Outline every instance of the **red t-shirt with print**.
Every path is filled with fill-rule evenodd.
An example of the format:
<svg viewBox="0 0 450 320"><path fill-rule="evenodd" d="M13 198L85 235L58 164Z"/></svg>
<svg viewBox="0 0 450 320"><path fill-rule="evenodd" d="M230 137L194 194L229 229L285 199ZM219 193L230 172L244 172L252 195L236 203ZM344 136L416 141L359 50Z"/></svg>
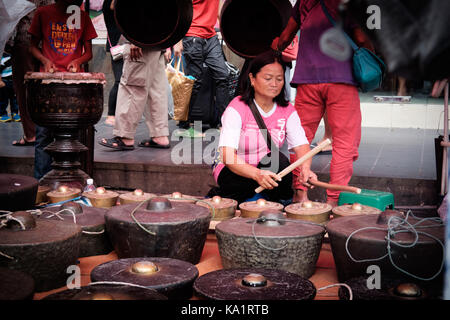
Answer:
<svg viewBox="0 0 450 320"><path fill-rule="evenodd" d="M97 34L90 18L86 12L80 10L80 29L69 29L67 25L68 19L70 18L69 22L75 22L72 16L74 12L68 13L61 12L55 4L39 7L33 18L30 28L28 32L42 41L42 51L43 55L54 63L58 71L65 72L69 63L74 60L82 56L83 52L83 42L96 38ZM40 70L43 71L43 65Z"/></svg>

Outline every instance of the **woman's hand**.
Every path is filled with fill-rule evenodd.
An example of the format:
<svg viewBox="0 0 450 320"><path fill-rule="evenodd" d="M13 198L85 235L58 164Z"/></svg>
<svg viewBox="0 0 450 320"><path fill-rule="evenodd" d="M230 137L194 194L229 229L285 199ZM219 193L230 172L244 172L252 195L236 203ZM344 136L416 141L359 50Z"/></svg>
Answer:
<svg viewBox="0 0 450 320"><path fill-rule="evenodd" d="M317 176L313 171L312 172L308 166L303 166L302 165L300 174L298 178L298 181L305 186L311 189L315 187L309 183L308 184L308 180L318 180Z"/></svg>
<svg viewBox="0 0 450 320"><path fill-rule="evenodd" d="M278 183L275 181L281 181L281 177L278 175L270 171L266 170L257 169L257 170L253 179L262 187L266 189L273 189L273 188L278 186Z"/></svg>

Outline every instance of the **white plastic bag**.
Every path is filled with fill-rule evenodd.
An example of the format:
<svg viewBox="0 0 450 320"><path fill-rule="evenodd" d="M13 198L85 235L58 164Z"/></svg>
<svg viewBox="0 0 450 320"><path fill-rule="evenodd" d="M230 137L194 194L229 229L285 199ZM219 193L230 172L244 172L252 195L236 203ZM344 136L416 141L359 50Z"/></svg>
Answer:
<svg viewBox="0 0 450 320"><path fill-rule="evenodd" d="M31 2L24 0L0 0L0 57L3 55L4 49L6 43L13 34L17 24L21 19L36 8L35 4Z"/></svg>

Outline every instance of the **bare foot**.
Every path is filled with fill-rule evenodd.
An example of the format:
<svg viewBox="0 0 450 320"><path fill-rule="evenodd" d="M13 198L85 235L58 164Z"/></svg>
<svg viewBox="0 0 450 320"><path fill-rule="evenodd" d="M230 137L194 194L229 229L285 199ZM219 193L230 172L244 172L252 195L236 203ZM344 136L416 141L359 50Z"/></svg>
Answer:
<svg viewBox="0 0 450 320"><path fill-rule="evenodd" d="M115 124L115 116L107 116L106 121L105 119L105 124L112 126L116 125Z"/></svg>
<svg viewBox="0 0 450 320"><path fill-rule="evenodd" d="M156 143L162 145L167 145L169 144L169 140L167 136L161 136L159 137L153 137L152 140Z"/></svg>

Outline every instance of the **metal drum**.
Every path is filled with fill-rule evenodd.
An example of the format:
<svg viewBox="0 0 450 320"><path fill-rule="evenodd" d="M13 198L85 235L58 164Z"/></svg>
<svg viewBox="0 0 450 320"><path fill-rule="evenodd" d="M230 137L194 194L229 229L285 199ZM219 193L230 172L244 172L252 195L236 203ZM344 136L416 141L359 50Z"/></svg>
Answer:
<svg viewBox="0 0 450 320"><path fill-rule="evenodd" d="M443 249L445 226L434 218L430 220L421 220L410 215L406 216L401 211L387 210L380 214L356 215L333 219L327 224L327 228L338 277L339 281L344 282L349 279L368 275L367 271L369 266L375 265L380 268L381 276L395 276L415 280L416 278L406 275L405 271L420 278L439 281L442 273L441 269L443 265Z"/></svg>
<svg viewBox="0 0 450 320"><path fill-rule="evenodd" d="M15 270L3 268L0 268L0 301L11 300L31 300L33 297L35 287L35 283L33 278L29 275L23 272Z"/></svg>
<svg viewBox="0 0 450 320"><path fill-rule="evenodd" d="M200 261L211 218L211 214L208 209L194 204L174 202L164 198L154 198L149 201L138 204L122 205L111 208L105 217L108 235L119 258L148 257L163 257L177 259L196 264Z"/></svg>
<svg viewBox="0 0 450 320"><path fill-rule="evenodd" d="M55 220L77 225L81 227L82 233L80 241L80 250L79 257L84 257L107 254L111 252L113 249L105 230L105 215L107 210L102 208L98 208L81 205L75 202L67 202L60 206L54 206L39 210L41 220Z"/></svg>
<svg viewBox="0 0 450 320"><path fill-rule="evenodd" d="M201 276L194 283L194 292L200 297L213 300L313 300L316 294L316 289L310 281L296 274L280 270L253 268L237 268L214 271Z"/></svg>
<svg viewBox="0 0 450 320"><path fill-rule="evenodd" d="M192 286L199 273L195 265L181 260L166 258L130 258L116 260L101 264L94 268L91 273L91 281L95 282L108 281L130 283L153 289L166 296L170 299L190 299L192 296Z"/></svg>
<svg viewBox="0 0 450 320"><path fill-rule="evenodd" d="M103 187L99 187L94 190L95 191L84 192L82 195L90 200L92 206L99 208L111 208L111 207L116 205L117 199L119 198L119 194L118 193L113 191L107 190Z"/></svg>
<svg viewBox="0 0 450 320"><path fill-rule="evenodd" d="M130 284L100 284L91 283L93 284L76 289L71 289L63 291L46 296L43 300L168 300L165 296L152 289L151 289Z"/></svg>
<svg viewBox="0 0 450 320"><path fill-rule="evenodd" d="M79 255L79 250L81 234L81 228L77 225L50 220L36 219L28 212L20 211L4 217L0 218L2 221L0 231L0 267L4 267L21 271L27 273L32 276L35 281L35 288L37 292L46 291L61 287L65 285L68 277L66 271L69 266L77 264L77 259Z"/></svg>
<svg viewBox="0 0 450 320"><path fill-rule="evenodd" d="M314 273L317 260L320 252L325 230L323 226L303 223L302 221L286 221L283 215L279 212L262 212L260 219L243 218L224 221L217 225L215 230L223 268L244 268L248 267L277 269L295 273L305 278L309 278Z"/></svg>
<svg viewBox="0 0 450 320"><path fill-rule="evenodd" d="M279 36L285 27L291 15L292 6L289 0L226 0L222 8L220 15L220 25L221 33L228 47L236 54L244 58L253 58L265 51L269 50L272 42L275 37Z"/></svg>
<svg viewBox="0 0 450 320"><path fill-rule="evenodd" d="M275 210L282 211L284 207L282 204L275 202L268 201L262 198L255 201L250 201L244 202L239 205L240 213L240 217L245 218L258 218L261 212L269 210Z"/></svg>
<svg viewBox="0 0 450 320"><path fill-rule="evenodd" d="M171 47L184 37L188 30L192 22L193 12L192 0L155 0L151 1L131 0L116 0L114 13L117 25L121 32L129 41L137 46L145 48L152 48L156 50L165 49ZM138 6L139 10L135 10Z"/></svg>
<svg viewBox="0 0 450 320"><path fill-rule="evenodd" d="M11 174L0 174L0 210L11 211L15 211L26 210L34 208L38 189L38 182L35 178L21 175Z"/></svg>
<svg viewBox="0 0 450 320"><path fill-rule="evenodd" d="M324 203L309 201L304 201L306 202L290 204L284 208L288 219L296 219L314 222L324 224L329 221L329 217L332 209L331 205Z"/></svg>
<svg viewBox="0 0 450 320"><path fill-rule="evenodd" d="M40 184L48 185L54 189L62 183L82 190L89 176L80 169L79 154L89 149L77 140L80 129L87 128L95 124L100 120L103 110L103 87L106 82L104 73L86 73L58 72L54 73L34 72L28 72L25 76L26 95L27 109L33 122L40 126L48 128L52 131L56 139L44 149L51 154L54 159L52 170L40 180Z"/></svg>
<svg viewBox="0 0 450 320"><path fill-rule="evenodd" d="M156 195L151 193L146 193L142 190L141 189L137 189L132 192L130 192L119 195L119 200L121 205L128 204L139 203L150 199L154 197L156 197Z"/></svg>
<svg viewBox="0 0 450 320"><path fill-rule="evenodd" d="M399 277L390 277L384 276L380 277L380 288L370 287L368 285L368 276L361 276L363 277L353 278L346 281L346 284L351 288L352 292L353 300L401 300L405 301L426 300L431 300L442 299L442 286L430 286L430 284L425 282L406 280ZM349 300L350 297L348 289L344 288L340 288L338 293L340 300Z"/></svg>
<svg viewBox="0 0 450 320"><path fill-rule="evenodd" d="M221 221L230 219L235 217L236 208L238 204L236 200L227 198L223 198L219 196L215 196L212 198L204 199L196 203L198 205L203 206L208 208L213 216L212 220L217 221ZM212 209L213 206L214 212Z"/></svg>
<svg viewBox="0 0 450 320"><path fill-rule="evenodd" d="M336 207L332 209L333 218L345 217L348 216L363 215L380 214L382 211L376 208L369 206L364 205L357 203L352 203L354 204L349 204Z"/></svg>

